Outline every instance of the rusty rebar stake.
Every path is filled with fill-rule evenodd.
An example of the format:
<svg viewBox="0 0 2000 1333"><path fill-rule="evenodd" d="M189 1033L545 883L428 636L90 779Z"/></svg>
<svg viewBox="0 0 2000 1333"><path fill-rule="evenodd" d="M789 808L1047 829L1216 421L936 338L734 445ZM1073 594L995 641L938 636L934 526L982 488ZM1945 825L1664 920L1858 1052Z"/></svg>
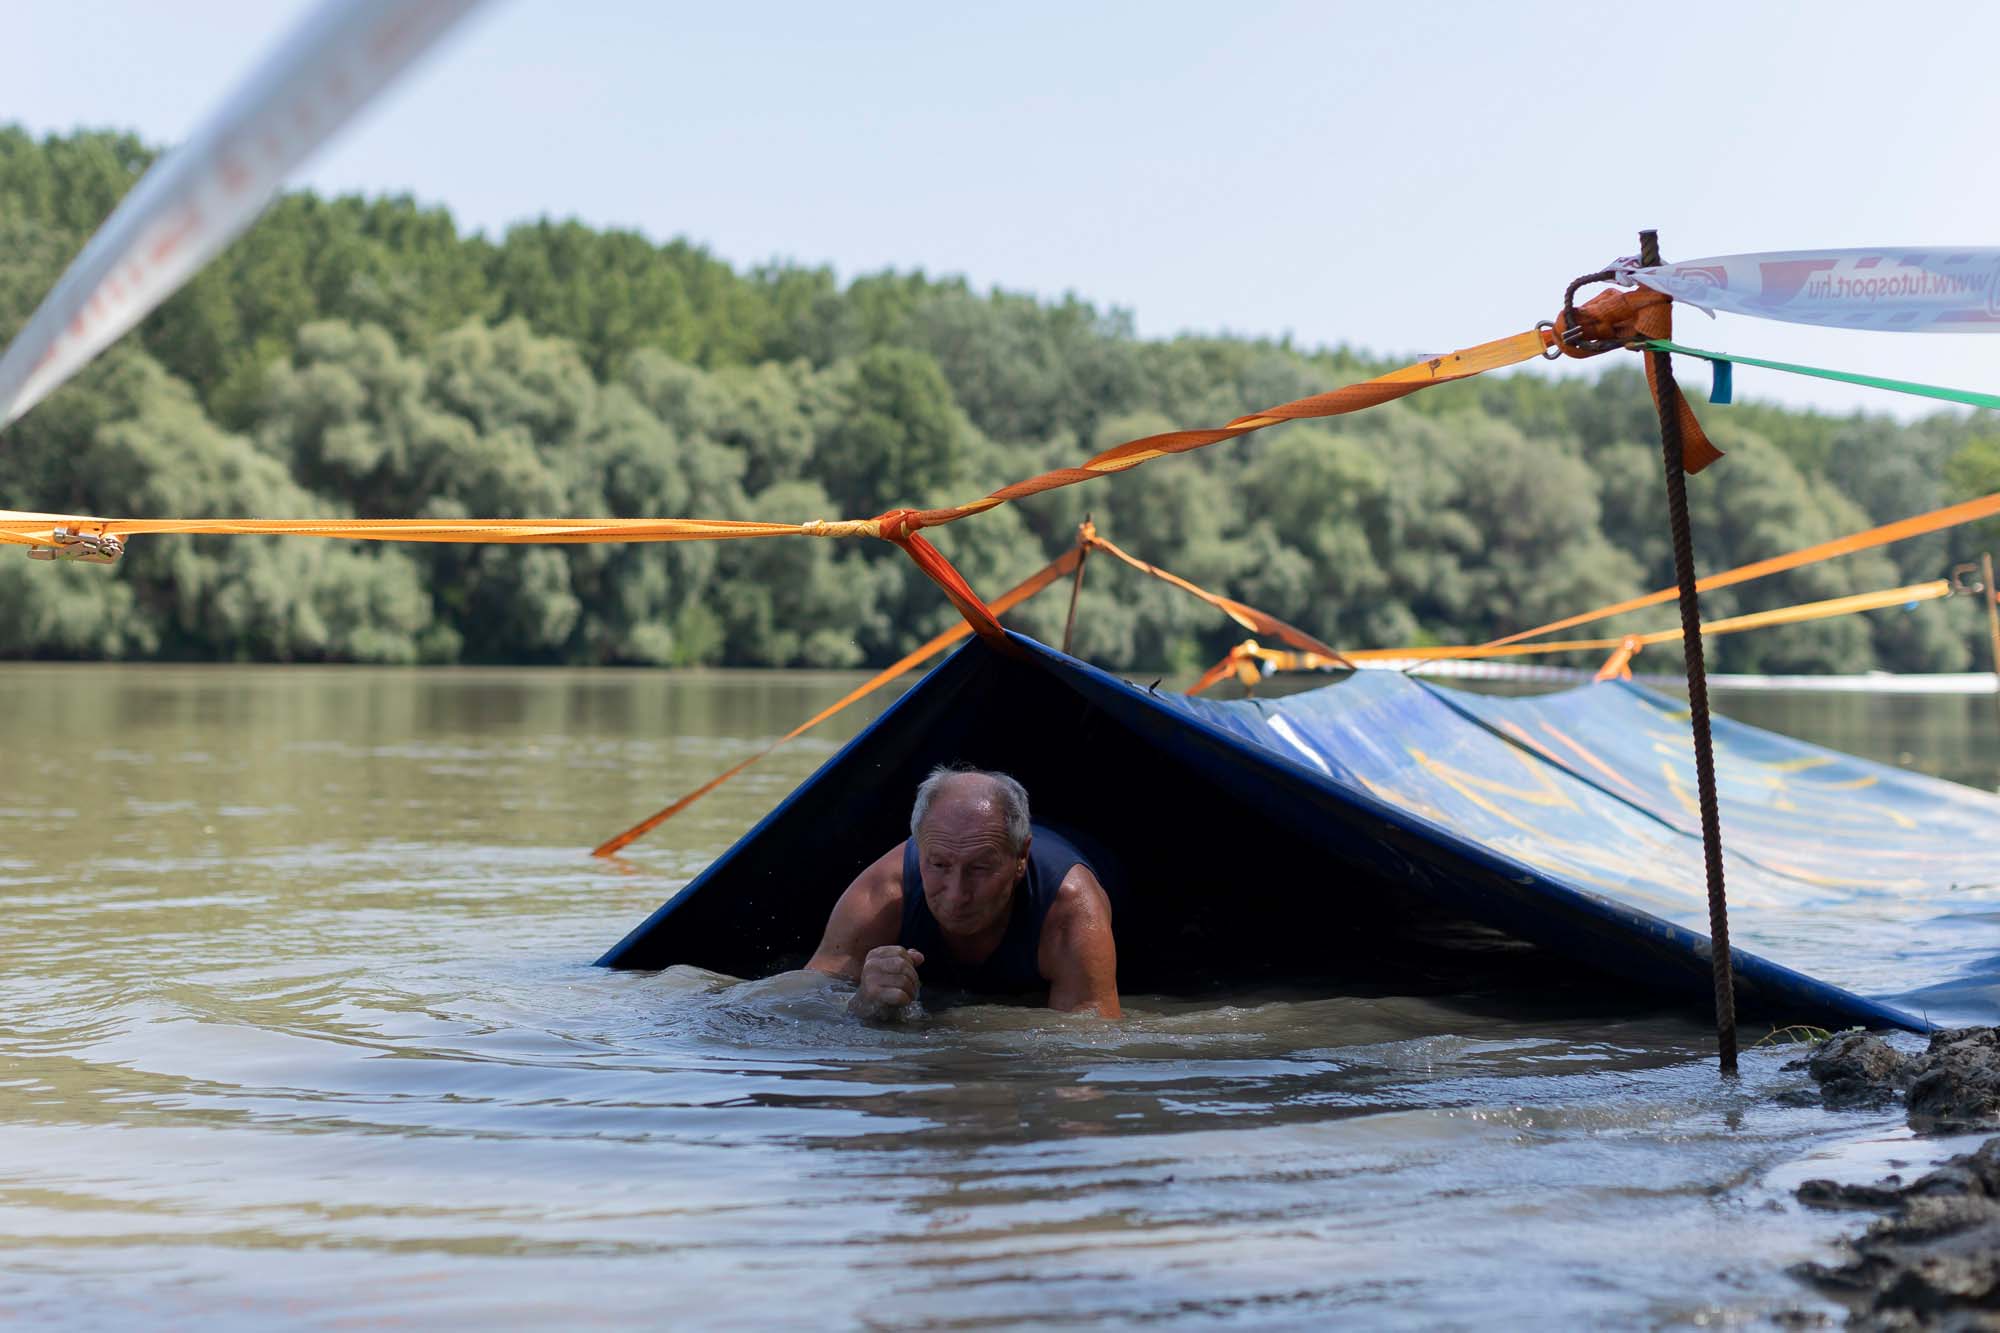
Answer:
<svg viewBox="0 0 2000 1333"><path fill-rule="evenodd" d="M1739 1066L1732 959L1729 941L1722 846L1706 682L1705 663L1684 468L1682 435L1677 410L1679 396L1668 353L1647 351L1657 387L1656 405L1659 418L1673 555L1677 581L1708 894L1713 982L1720 1070L1733 1075ZM1640 231L1641 264L1648 267L1661 264L1656 230Z"/></svg>
<svg viewBox="0 0 2000 1333"><path fill-rule="evenodd" d="M1090 548L1080 535L1091 527L1093 517L1087 513L1079 530L1079 540L1078 561L1074 575L1061 649L1065 655L1070 655L1072 637L1078 609L1078 601L1083 583L1085 566Z"/></svg>

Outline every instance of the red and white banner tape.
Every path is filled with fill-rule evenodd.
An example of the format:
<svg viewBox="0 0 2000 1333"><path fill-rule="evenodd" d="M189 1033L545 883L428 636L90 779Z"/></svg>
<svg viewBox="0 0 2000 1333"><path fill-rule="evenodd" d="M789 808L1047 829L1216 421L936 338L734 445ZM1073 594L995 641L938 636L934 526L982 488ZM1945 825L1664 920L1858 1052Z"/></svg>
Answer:
<svg viewBox="0 0 2000 1333"><path fill-rule="evenodd" d="M481 0L325 0L189 140L155 163L92 238L0 358L0 427L13 422L176 290L252 222L279 189L283 179L478 4Z"/></svg>
<svg viewBox="0 0 2000 1333"><path fill-rule="evenodd" d="M1889 331L1948 332L2000 332L2000 247L1939 247L1842 249L1733 255L1639 268L1634 260L1621 260L1614 266L1621 282L1635 281L1698 308L1820 326Z"/></svg>

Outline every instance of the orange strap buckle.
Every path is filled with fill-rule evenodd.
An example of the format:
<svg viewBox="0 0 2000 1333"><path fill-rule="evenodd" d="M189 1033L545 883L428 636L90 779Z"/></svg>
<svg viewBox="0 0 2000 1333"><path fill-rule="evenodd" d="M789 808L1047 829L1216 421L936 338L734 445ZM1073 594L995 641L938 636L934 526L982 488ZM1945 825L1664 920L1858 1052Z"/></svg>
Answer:
<svg viewBox="0 0 2000 1333"><path fill-rule="evenodd" d="M1554 334L1553 348L1561 355L1582 359L1652 340L1672 340L1672 298L1643 286L1629 291L1615 288L1597 295L1579 309L1573 302L1579 286L1613 280L1613 270L1605 270L1575 279L1566 290L1563 311L1554 322L1542 325ZM1686 398L1675 388L1672 406L1681 423L1683 443L1682 461L1685 472L1695 474L1724 456L1708 439ZM1648 386L1657 407L1662 400L1654 358L1665 353L1648 353L1645 358Z"/></svg>

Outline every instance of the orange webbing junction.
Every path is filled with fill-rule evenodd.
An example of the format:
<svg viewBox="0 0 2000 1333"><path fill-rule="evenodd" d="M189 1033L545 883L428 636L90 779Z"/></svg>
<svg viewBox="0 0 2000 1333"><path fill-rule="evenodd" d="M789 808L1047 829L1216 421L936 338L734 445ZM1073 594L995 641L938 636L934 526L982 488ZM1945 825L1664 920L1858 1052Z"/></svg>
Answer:
<svg viewBox="0 0 2000 1333"><path fill-rule="evenodd" d="M1645 646L1639 636L1627 634L1593 678L1599 682L1614 679L1632 679L1630 661Z"/></svg>
<svg viewBox="0 0 2000 1333"><path fill-rule="evenodd" d="M992 602L988 616L1002 614L1077 570L1089 549L1103 550L1132 567L1183 590L1216 607L1243 626L1276 635L1299 647L1298 661L1352 667L1336 650L1293 626L1247 604L1209 592L1188 581L1136 557L1103 538L1088 519L1079 526L1077 546ZM668 820L783 745L966 637L974 628L970 613L965 621L913 651L786 734L770 746L715 777L679 800L596 848L592 855L610 856ZM936 556L950 578L959 579L956 571ZM922 542L922 549L935 555L934 549ZM906 539L921 544L921 538Z"/></svg>
<svg viewBox="0 0 2000 1333"><path fill-rule="evenodd" d="M1651 339L1671 341L1672 300L1663 293L1642 287L1630 291L1614 289L1601 293L1576 311L1573 325L1566 310L1556 321L1557 345L1564 355L1575 357L1590 357L1617 346L1625 346ZM1723 456L1707 438L1690 405L1675 386L1672 390L1672 407L1680 425L1682 441L1682 466L1687 473L1697 473ZM1648 386L1657 408L1662 397L1652 358L1644 359Z"/></svg>
<svg viewBox="0 0 2000 1333"><path fill-rule="evenodd" d="M901 548L924 573L938 585L973 630L983 638L998 639L1004 634L994 610L986 606L964 578L936 548L904 524L904 511L893 511L877 520L883 527L883 536Z"/></svg>
<svg viewBox="0 0 2000 1333"><path fill-rule="evenodd" d="M1681 630L1676 628L1635 635L1579 640L1444 647L1414 647L1347 651L1344 655L1350 662L1468 660L1542 655L1546 653L1617 650L1619 654L1604 667L1615 674L1642 647L1681 639ZM1772 609L1703 623L1703 636L1730 634L1775 625L1817 620L1937 599L1953 594L1951 582L1941 580ZM1328 669L1337 664L1314 656L1264 648L1252 641L1240 644L1187 691L1198 694L1237 669L1237 664L1251 659L1277 670Z"/></svg>
<svg viewBox="0 0 2000 1333"><path fill-rule="evenodd" d="M1267 649L1253 639L1244 641L1234 647L1184 692L1189 695L1201 694L1225 677L1234 674L1247 689L1253 688L1268 667L1271 671L1331 670L1337 668L1356 669L1347 657L1337 654L1331 657L1312 651L1288 651Z"/></svg>
<svg viewBox="0 0 2000 1333"><path fill-rule="evenodd" d="M723 772L660 811L593 849L593 855L607 858L676 815L779 748L971 634L974 626L968 618L920 646L797 726L769 746ZM1073 571L1081 557L1081 546L1069 551L992 602L988 614L1001 615Z"/></svg>
<svg viewBox="0 0 2000 1333"><path fill-rule="evenodd" d="M1247 604L1209 592L1192 583L1128 553L1102 537L1088 519L1079 526L1077 545L993 602L990 609L979 603L996 632L1000 626L991 617L1002 614L1078 569L1088 549L1102 550L1132 567L1179 588L1223 611L1240 625L1278 636L1302 649L1300 659L1349 666L1337 651L1296 627ZM888 667L769 746L713 778L689 794L594 849L592 855L609 857L688 807L780 747L974 632L974 614L959 606L967 620L936 637ZM927 558L934 557L947 577L964 585L956 570L919 537L889 537L893 541L914 543Z"/></svg>

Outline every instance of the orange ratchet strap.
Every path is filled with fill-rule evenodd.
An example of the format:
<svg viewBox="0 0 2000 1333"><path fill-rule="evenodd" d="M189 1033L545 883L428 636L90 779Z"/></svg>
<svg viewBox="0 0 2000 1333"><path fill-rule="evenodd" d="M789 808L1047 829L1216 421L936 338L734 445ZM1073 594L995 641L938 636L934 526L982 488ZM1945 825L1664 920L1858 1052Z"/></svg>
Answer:
<svg viewBox="0 0 2000 1333"><path fill-rule="evenodd" d="M1461 660L1528 656L1558 652L1613 650L1614 654L1597 675L1598 680L1630 675L1626 664L1642 647L1679 640L1682 631L1676 628L1614 638L1450 647L1412 647L1347 651L1344 663ZM1941 580L1772 609L1702 623L1703 636L1730 634L1773 625L1803 622L1933 600L1953 594L1951 581ZM1312 654L1267 649L1250 640L1236 646L1186 691L1198 695L1230 674L1244 675L1242 668L1252 660L1279 670L1325 670L1343 664Z"/></svg>
<svg viewBox="0 0 2000 1333"><path fill-rule="evenodd" d="M1707 576L1696 582L1697 592L1709 592L1825 560L2000 515L2000 491L1979 498L1896 521ZM1678 589L1669 588L1598 608L1487 642L1483 647L1495 648L1675 600Z"/></svg>
<svg viewBox="0 0 2000 1333"><path fill-rule="evenodd" d="M440 543L561 544L736 539L812 533L812 525L724 520L601 518L589 519L390 519L148 519L85 517L0 510L0 543L42 546L62 545L58 532L124 536L151 534L250 535L296 535L338 539Z"/></svg>
<svg viewBox="0 0 2000 1333"><path fill-rule="evenodd" d="M1410 365L1366 381L1273 407L1213 429L1175 431L1129 441L1098 453L1077 467L1056 469L1003 488L964 505L923 510L894 509L872 519L787 523L684 519L175 519L133 519L0 511L0 542L58 548L72 539L56 533L123 536L160 533L242 535L296 535L355 540L439 542L564 543L743 539L780 536L877 537L897 543L934 577L940 577L943 559L925 545L912 545L921 529L943 525L1013 500L1123 471L1158 457L1197 449L1284 422L1352 413L1434 386L1540 357L1554 342L1553 325ZM955 603L978 619L977 600L960 580L958 589L944 583Z"/></svg>
<svg viewBox="0 0 2000 1333"><path fill-rule="evenodd" d="M1476 660L1537 655L1556 652L1616 650L1629 642L1644 646L1680 640L1681 630L1674 628L1637 635L1525 643L1349 650L1343 655L1352 662ZM1794 605L1702 623L1703 635L1727 634L1771 625L1801 622L1936 599L1953 593L1949 580L1940 579L1918 584Z"/></svg>
<svg viewBox="0 0 2000 1333"><path fill-rule="evenodd" d="M1332 659L1342 665L1348 665L1338 650L1290 624L1247 604L1209 592L1182 578L1130 554L1098 534L1094 524L1085 522L1080 533L1082 545L1106 552L1132 567L1183 590L1222 611L1238 624L1253 631L1278 637L1295 648Z"/></svg>
<svg viewBox="0 0 2000 1333"><path fill-rule="evenodd" d="M1392 401L1433 385L1460 380L1542 356L1554 341L1553 326L1500 339L1419 362L1365 381L1242 416L1219 428L1174 431L1131 440L1101 452L1077 467L1055 469L995 491L982 499L952 507L916 511L907 518L913 529L941 525L1010 501L1133 468L1154 458L1195 450L1288 421L1321 418L1354 412Z"/></svg>

